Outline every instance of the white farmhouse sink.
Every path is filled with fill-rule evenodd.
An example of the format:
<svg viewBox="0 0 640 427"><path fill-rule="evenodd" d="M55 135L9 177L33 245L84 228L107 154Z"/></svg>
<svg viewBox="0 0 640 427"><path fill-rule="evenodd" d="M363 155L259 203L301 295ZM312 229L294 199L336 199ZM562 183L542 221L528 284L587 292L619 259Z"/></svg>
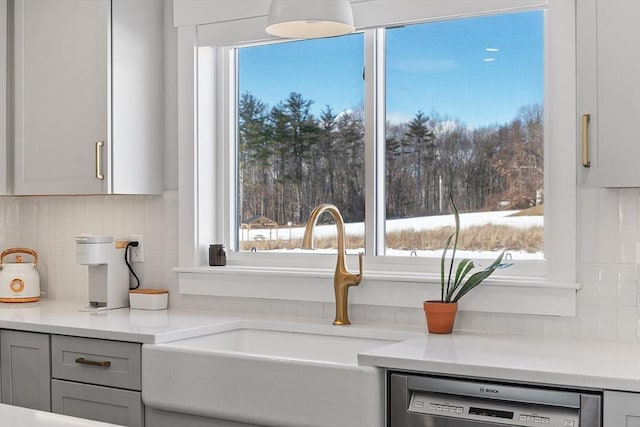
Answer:
<svg viewBox="0 0 640 427"><path fill-rule="evenodd" d="M164 344L144 345L142 352L142 380L143 400L146 405L158 409L265 426L326 427L330 426L375 427L384 425L384 375L381 369L357 365L357 354L411 337L406 334L386 333L378 339L375 332L350 327L312 326L312 332L304 332L305 326L298 324L248 324L244 323L224 332Z"/></svg>

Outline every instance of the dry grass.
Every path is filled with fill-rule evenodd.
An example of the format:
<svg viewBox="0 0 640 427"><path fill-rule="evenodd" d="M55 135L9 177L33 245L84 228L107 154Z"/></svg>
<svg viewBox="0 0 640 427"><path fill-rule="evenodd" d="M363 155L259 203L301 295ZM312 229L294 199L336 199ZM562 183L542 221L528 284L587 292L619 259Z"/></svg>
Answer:
<svg viewBox="0 0 640 427"><path fill-rule="evenodd" d="M500 225L490 225L474 226L465 229L461 232L458 243L458 249L475 251L484 250L520 250L528 252L537 252L543 250L543 227L518 228ZM413 231L404 231L387 234L387 246L403 250L435 250L442 249L449 235L454 232L454 227L443 227L435 229L417 232Z"/></svg>
<svg viewBox="0 0 640 427"><path fill-rule="evenodd" d="M510 215L509 214L510 217L527 216L543 216L544 214L544 207L543 205L539 205L526 209L524 209Z"/></svg>
<svg viewBox="0 0 640 427"><path fill-rule="evenodd" d="M481 226L474 226L464 229L461 233L457 249L464 250L519 250L529 252L543 251L543 227L520 228L490 224ZM435 229L420 231L409 230L387 233L387 247L402 250L441 250L449 235L454 231L454 227L443 227ZM241 242L241 250L250 250L253 246L259 251L300 248L301 240L263 240L247 242ZM364 248L364 236L347 236L347 248ZM323 249L335 247L335 238L322 238L315 241L316 248Z"/></svg>

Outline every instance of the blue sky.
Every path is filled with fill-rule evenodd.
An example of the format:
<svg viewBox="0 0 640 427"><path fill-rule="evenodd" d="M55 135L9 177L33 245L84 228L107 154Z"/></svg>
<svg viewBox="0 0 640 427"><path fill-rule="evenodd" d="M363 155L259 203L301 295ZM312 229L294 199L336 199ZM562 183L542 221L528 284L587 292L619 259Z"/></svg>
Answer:
<svg viewBox="0 0 640 427"><path fill-rule="evenodd" d="M543 85L543 11L464 19L407 26L388 30L386 34L387 50L387 117L392 121L410 120L420 109L428 115L434 110L442 117L458 119L473 127L511 121L521 106L536 103L542 103ZM282 43L241 49L239 59L240 66L239 85L240 92L249 92L271 106L285 99L292 92L299 92L307 99L315 100L311 111L316 115L329 104L336 113L361 104L364 94L362 75L364 64L363 37L361 33L337 38Z"/></svg>

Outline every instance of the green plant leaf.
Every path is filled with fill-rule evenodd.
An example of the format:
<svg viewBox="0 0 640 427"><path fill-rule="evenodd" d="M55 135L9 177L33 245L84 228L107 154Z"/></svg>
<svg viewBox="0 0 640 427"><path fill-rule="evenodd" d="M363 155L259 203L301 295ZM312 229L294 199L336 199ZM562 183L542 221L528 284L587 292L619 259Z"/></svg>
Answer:
<svg viewBox="0 0 640 427"><path fill-rule="evenodd" d="M460 231L460 219L458 209L450 193L450 201L455 219L455 231L448 236L441 258L440 266L441 296L440 300L443 302L456 302L463 296L477 286L497 269L509 267L513 263L503 263L504 251L494 260L492 264L481 270L472 274L467 278L475 266L474 262L469 259L462 259L459 263L453 278L453 271L458 242ZM449 271L445 287L445 272L446 254L453 241L452 255L449 267Z"/></svg>
<svg viewBox="0 0 640 427"><path fill-rule="evenodd" d="M505 268L513 264L510 263L502 263L505 252L504 250L491 264L482 270L475 273L471 275L467 281L461 286L459 292L452 298L452 302L457 302L460 298L480 284L484 280L488 277L497 269Z"/></svg>
<svg viewBox="0 0 640 427"><path fill-rule="evenodd" d="M464 259L460 261L456 270L456 275L452 285L445 296L445 302L452 302L451 299L462 282L465 276L474 268L474 264L472 260L468 259Z"/></svg>
<svg viewBox="0 0 640 427"><path fill-rule="evenodd" d="M464 258L466 259L461 260L458 266L454 282L454 286L457 287L461 283L464 278L475 266L474 262L470 259Z"/></svg>
<svg viewBox="0 0 640 427"><path fill-rule="evenodd" d="M447 296L450 292L451 280L457 247L459 235L460 226L460 222L458 210L456 206L451 193L450 194L450 201L454 212L455 222L455 228L454 237L455 235L454 243L448 277L446 290Z"/></svg>
<svg viewBox="0 0 640 427"><path fill-rule="evenodd" d="M450 234L452 235L449 235L444 248L441 258L441 264L440 268L441 272L440 277L441 275L441 302L445 302L445 281L444 277L445 265L445 257L454 235L454 233Z"/></svg>

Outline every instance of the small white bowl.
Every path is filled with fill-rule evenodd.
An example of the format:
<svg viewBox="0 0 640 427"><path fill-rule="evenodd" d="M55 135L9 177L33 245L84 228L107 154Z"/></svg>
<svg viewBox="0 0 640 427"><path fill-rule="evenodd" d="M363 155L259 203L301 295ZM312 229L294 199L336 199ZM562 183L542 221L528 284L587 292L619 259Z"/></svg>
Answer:
<svg viewBox="0 0 640 427"><path fill-rule="evenodd" d="M136 289L129 292L130 307L131 309L154 310L160 310L167 309L168 303L168 291L164 289Z"/></svg>

